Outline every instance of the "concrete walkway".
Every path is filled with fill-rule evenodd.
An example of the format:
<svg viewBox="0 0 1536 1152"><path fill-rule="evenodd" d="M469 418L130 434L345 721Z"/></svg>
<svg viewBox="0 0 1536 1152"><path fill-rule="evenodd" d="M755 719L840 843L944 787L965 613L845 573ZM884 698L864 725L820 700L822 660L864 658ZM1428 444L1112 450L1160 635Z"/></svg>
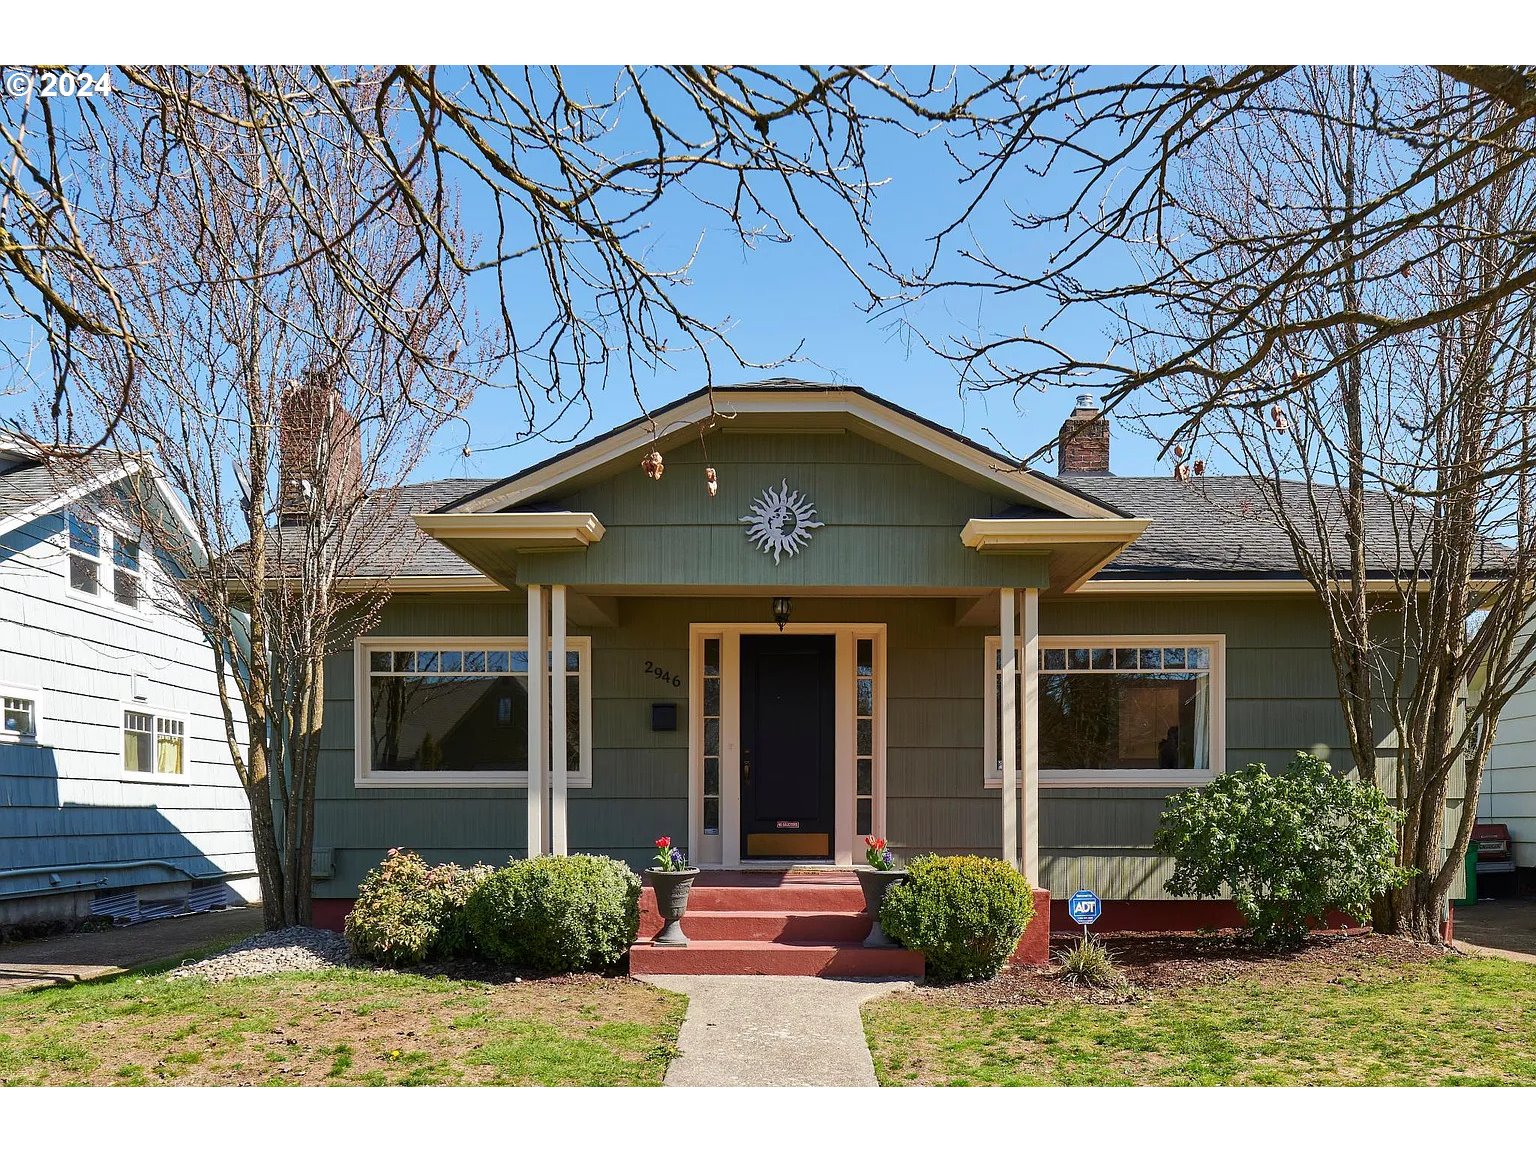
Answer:
<svg viewBox="0 0 1536 1152"><path fill-rule="evenodd" d="M0 994L49 985L74 983L116 974L252 935L262 930L261 907L248 907L176 917L127 927L44 937L0 946Z"/></svg>
<svg viewBox="0 0 1536 1152"><path fill-rule="evenodd" d="M1454 936L1458 949L1472 954L1491 955L1529 963L1536 963L1536 900L1509 898L1481 902L1475 905L1456 908L1454 916Z"/></svg>
<svg viewBox="0 0 1536 1152"><path fill-rule="evenodd" d="M669 1086L876 1086L874 1069L862 1029L859 1008L867 1000L912 986L909 981L882 979L835 979L789 976L705 976L657 975L644 978L659 987L686 994L690 999L679 1039L681 1056L671 1064L664 1083Z"/></svg>

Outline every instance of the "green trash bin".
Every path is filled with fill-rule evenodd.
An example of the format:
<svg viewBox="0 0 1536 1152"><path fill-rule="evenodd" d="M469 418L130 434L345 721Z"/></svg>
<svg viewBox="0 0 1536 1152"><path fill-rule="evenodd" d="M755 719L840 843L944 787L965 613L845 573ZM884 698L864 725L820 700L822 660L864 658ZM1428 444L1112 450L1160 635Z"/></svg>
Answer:
<svg viewBox="0 0 1536 1152"><path fill-rule="evenodd" d="M1476 868L1478 856L1478 845L1475 839L1470 841L1464 860L1465 882L1465 892L1464 897L1451 901L1456 906L1468 906L1477 904L1477 879Z"/></svg>

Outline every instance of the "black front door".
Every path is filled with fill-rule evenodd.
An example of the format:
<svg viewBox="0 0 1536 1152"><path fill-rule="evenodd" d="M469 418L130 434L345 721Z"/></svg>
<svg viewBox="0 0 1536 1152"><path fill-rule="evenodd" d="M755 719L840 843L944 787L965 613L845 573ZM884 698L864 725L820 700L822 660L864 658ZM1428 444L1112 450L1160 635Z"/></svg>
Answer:
<svg viewBox="0 0 1536 1152"><path fill-rule="evenodd" d="M834 636L754 636L741 637L741 821L743 858L831 858L833 849L835 789Z"/></svg>

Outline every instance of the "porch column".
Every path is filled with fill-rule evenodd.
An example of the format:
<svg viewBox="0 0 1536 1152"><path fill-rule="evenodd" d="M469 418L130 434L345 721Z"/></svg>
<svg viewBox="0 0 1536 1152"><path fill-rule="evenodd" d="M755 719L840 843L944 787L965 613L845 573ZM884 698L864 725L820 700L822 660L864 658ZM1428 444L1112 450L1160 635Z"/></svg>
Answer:
<svg viewBox="0 0 1536 1152"><path fill-rule="evenodd" d="M547 682L548 652L546 641L546 608L542 585L530 584L528 590L527 759L528 763L527 812L527 853L530 858L546 853L545 819L546 769L548 757L548 711L545 687Z"/></svg>
<svg viewBox="0 0 1536 1152"><path fill-rule="evenodd" d="M551 589L550 691L551 755L550 850L555 856L567 855L567 822L568 724L567 699L566 586L554 584Z"/></svg>
<svg viewBox="0 0 1536 1152"><path fill-rule="evenodd" d="M1022 717L1022 761L1021 765L1023 842L1022 869L1028 880L1037 887L1042 886L1039 872L1038 793L1039 611L1039 591L1033 587L1022 592Z"/></svg>
<svg viewBox="0 0 1536 1152"><path fill-rule="evenodd" d="M1017 643L1015 629L1016 594L1014 588L1001 588L1000 593L1000 707L1002 838L1003 860L1018 868L1017 785L1017 743L1018 739L1017 692Z"/></svg>

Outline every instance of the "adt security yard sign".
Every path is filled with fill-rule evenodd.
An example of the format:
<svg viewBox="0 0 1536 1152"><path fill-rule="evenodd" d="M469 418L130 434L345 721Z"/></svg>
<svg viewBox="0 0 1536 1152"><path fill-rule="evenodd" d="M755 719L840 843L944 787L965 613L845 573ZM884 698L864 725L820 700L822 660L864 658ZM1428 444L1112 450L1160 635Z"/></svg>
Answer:
<svg viewBox="0 0 1536 1152"><path fill-rule="evenodd" d="M1092 890L1080 889L1068 899L1068 911L1071 918L1085 929L1101 916L1102 908L1100 898Z"/></svg>

